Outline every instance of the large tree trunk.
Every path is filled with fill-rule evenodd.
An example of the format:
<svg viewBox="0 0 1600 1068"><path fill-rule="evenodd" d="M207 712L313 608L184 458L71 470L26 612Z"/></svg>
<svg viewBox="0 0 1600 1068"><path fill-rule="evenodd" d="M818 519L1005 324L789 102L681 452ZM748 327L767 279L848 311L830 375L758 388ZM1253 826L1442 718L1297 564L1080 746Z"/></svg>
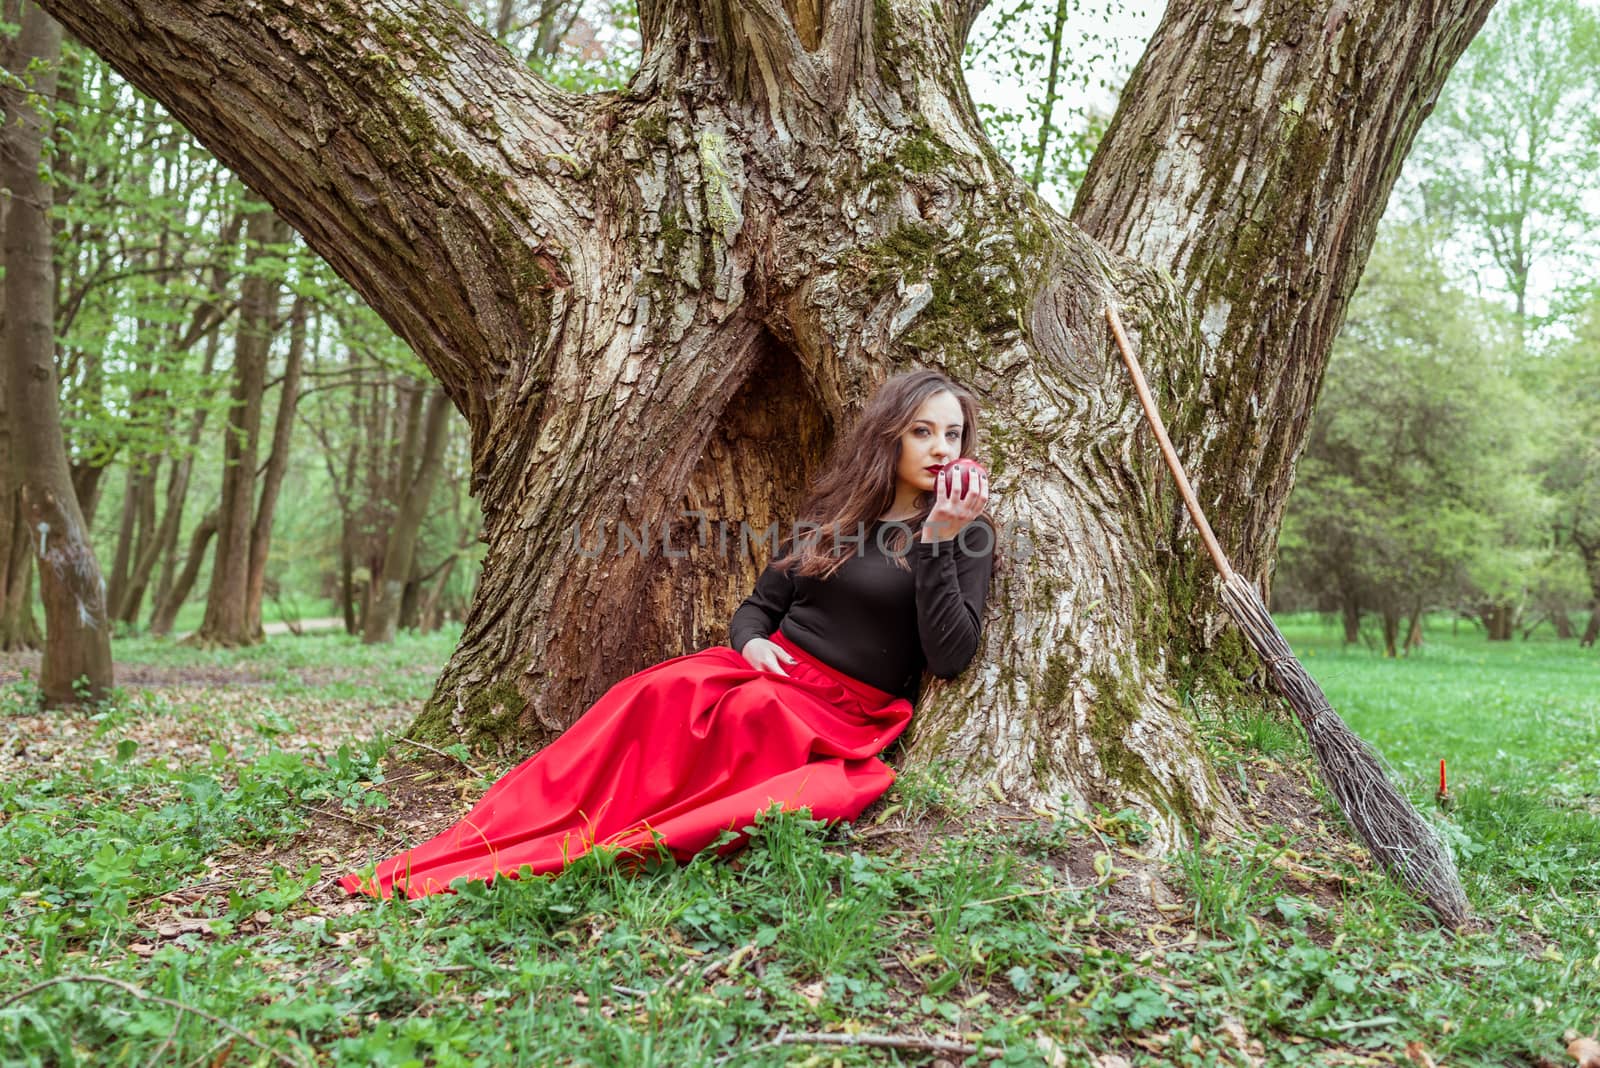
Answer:
<svg viewBox="0 0 1600 1068"><path fill-rule="evenodd" d="M469 620L417 731L522 749L549 740L622 674L724 636L727 618L764 560L738 551L738 523L787 522L822 450L886 374L917 364L944 368L980 395L1002 525L1031 539L994 583L984 645L973 670L924 692L905 761L944 760L964 789L996 786L1019 800L1136 803L1171 839L1186 818L1204 822L1223 802L1176 695L1177 680L1238 667L1218 650L1216 586L1161 470L1104 329L1103 303L1120 301L1215 523L1242 572L1264 580L1296 457L1333 337L1411 136L1493 0L1283 2L1212 0L1174 5L1134 76L1069 222L1042 205L985 141L958 69L978 0L841 0L829 5L660 0L640 4L644 64L626 93L574 98L540 82L444 2L47 0L92 46L171 111L283 213L415 348L468 420L488 551ZM649 551L575 552L623 525L648 531Z"/></svg>
<svg viewBox="0 0 1600 1068"><path fill-rule="evenodd" d="M279 282L261 269L261 260L274 253L267 247L283 243L288 233L279 215L266 209L252 214L246 225L246 271L235 339L232 403L225 433L221 504L213 565L204 620L194 637L198 642L227 646L248 645L260 640L259 601L254 619L250 613L250 571L257 461L268 357L278 313Z"/></svg>
<svg viewBox="0 0 1600 1068"><path fill-rule="evenodd" d="M32 608L32 564L31 541L21 495L21 470L14 462L8 406L9 388L0 391L0 652L27 651L39 648L41 638Z"/></svg>
<svg viewBox="0 0 1600 1068"><path fill-rule="evenodd" d="M403 594L412 575L416 544L442 462L448 431L449 401L441 388L429 392L420 432L420 443L414 472L407 464L402 468L405 484L399 498L397 514L387 534L383 562L370 583L376 592L370 600L363 633L364 645L392 642L401 616Z"/></svg>
<svg viewBox="0 0 1600 1068"><path fill-rule="evenodd" d="M47 704L67 704L82 698L97 699L109 691L113 680L104 582L72 484L59 414L55 369L54 284L49 216L52 188L41 179L43 116L23 91L8 85L3 90L6 119L0 146L0 183L12 193L4 235L5 296L3 353L13 453L27 538L37 557L47 626L40 685ZM54 96L62 30L41 8L25 3L10 73L47 102Z"/></svg>
<svg viewBox="0 0 1600 1068"><path fill-rule="evenodd" d="M27 527L21 495L21 472L13 457L12 436L8 404L9 388L0 390L0 652L31 651L40 647L41 637L33 611L31 539ZM13 62L15 39L7 37L0 47L0 63L9 71ZM3 16L13 26L19 22L20 2L7 0ZM0 202L0 241L3 241L4 223L11 201L7 198ZM0 315L3 315L3 296L0 296ZM0 293L5 282L0 278Z"/></svg>

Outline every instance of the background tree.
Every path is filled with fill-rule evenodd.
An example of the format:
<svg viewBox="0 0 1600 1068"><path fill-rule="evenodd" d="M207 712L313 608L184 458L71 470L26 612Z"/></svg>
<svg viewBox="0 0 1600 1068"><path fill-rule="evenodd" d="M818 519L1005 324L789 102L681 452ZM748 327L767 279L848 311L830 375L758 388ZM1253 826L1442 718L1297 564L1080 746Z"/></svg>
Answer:
<svg viewBox="0 0 1600 1068"><path fill-rule="evenodd" d="M1511 299L1520 341L1529 326L1530 281L1537 266L1548 266L1551 283L1586 249L1591 249L1596 218L1587 196L1600 169L1600 13L1581 0L1516 0L1502 4L1448 83L1421 143L1420 191L1425 209L1436 223L1451 219L1465 225L1450 228L1501 275L1501 288Z"/></svg>
<svg viewBox="0 0 1600 1068"><path fill-rule="evenodd" d="M1525 532L1545 530L1541 500L1533 484L1528 444L1534 415L1505 354L1508 328L1498 324L1495 309L1451 286L1414 226L1387 227L1365 272L1336 348L1301 463L1286 523L1281 574L1287 593L1306 591L1344 620L1346 641L1356 640L1362 614L1379 616L1385 652L1391 656L1420 640L1420 616L1425 609L1520 603L1504 586L1525 581L1527 563L1520 545ZM1510 626L1492 608L1484 610L1486 626Z"/></svg>
<svg viewBox="0 0 1600 1068"><path fill-rule="evenodd" d="M369 584L372 592L362 638L367 645L392 641L400 622L406 587L412 583L417 542L442 464L448 434L449 402L442 389L418 383L407 400L404 436L397 465L398 507L393 521L388 527L382 559Z"/></svg>
<svg viewBox="0 0 1600 1068"><path fill-rule="evenodd" d="M56 84L61 42L61 29L40 7L25 3L4 89L5 125L0 145L0 180L9 193L4 239L5 290L3 347L11 434L11 460L18 477L26 533L38 563L46 631L40 686L47 702L55 704L102 696L113 684L104 581L71 480L56 397L54 322L54 278L49 215L53 190L43 177L45 126Z"/></svg>
<svg viewBox="0 0 1600 1068"><path fill-rule="evenodd" d="M1589 602L1588 620L1579 640L1589 648L1600 638L1600 295L1591 295L1577 317L1577 328L1571 340L1558 345L1545 379L1547 408L1556 427L1546 439L1549 446L1542 471L1545 486L1555 500L1555 529L1560 542L1573 548L1582 564Z"/></svg>
<svg viewBox="0 0 1600 1068"><path fill-rule="evenodd" d="M267 458L257 505L258 465L270 350L281 323L280 311L282 247L289 237L286 223L272 210L260 207L247 217L245 273L233 347L232 394L224 440L223 480L214 561L204 620L196 635L198 641L228 646L247 645L261 639L260 605L266 553L277 490L287 458L287 432L298 397L299 364L303 354L303 313L299 320L301 344L291 344L278 423L282 430Z"/></svg>
<svg viewBox="0 0 1600 1068"><path fill-rule="evenodd" d="M1170 663L1226 664L1206 653L1217 630L1210 583L1162 483L1102 326L1106 299L1124 302L1220 533L1244 574L1265 574L1309 406L1399 163L1450 66L1490 8L1487 0L1456 0L1421 12L1378 2L1238 8L1220 0L1172 9L1153 38L1079 190L1071 223L1044 207L987 144L960 79L959 60L979 2L759 6L657 2L640 8L643 64L624 92L573 96L536 77L448 4L376 3L356 14L345 6L49 0L77 34L160 101L271 202L414 348L472 427L473 484L485 513L486 563L462 641L417 729L510 746L546 740L620 675L721 636L759 561L713 561L710 549L578 559L565 534L620 517L670 540L693 529L684 506L761 525L792 511L812 460L884 375L914 362L948 369L984 398L1006 521L1036 529L1035 549L996 585L981 668L925 696L909 760L947 759L968 788L991 784L1022 798L1130 799L1172 834L1182 813L1203 817L1218 803L1205 758L1175 700ZM1255 84L1248 108L1213 86Z"/></svg>

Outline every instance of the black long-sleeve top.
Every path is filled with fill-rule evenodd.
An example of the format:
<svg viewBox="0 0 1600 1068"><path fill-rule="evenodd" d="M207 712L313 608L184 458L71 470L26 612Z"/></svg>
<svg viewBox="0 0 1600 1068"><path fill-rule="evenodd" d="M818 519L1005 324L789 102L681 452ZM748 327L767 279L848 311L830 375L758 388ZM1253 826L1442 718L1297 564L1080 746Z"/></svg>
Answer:
<svg viewBox="0 0 1600 1068"><path fill-rule="evenodd" d="M882 520L868 526L858 551L827 580L790 574L769 564L732 618L729 643L738 651L752 638L769 636L776 630L806 652L850 676L885 691L916 701L923 671L949 679L964 670L978 651L982 617L992 568L994 530L980 517L957 539L924 543L915 526L906 553L910 570L900 569L882 545L893 538ZM778 555L788 552L790 543L783 544Z"/></svg>

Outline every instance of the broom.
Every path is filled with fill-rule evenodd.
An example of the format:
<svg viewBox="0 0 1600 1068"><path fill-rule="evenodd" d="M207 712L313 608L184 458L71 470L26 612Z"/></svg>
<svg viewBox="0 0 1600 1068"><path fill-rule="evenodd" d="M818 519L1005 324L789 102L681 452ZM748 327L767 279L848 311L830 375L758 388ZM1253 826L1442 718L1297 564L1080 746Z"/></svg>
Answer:
<svg viewBox="0 0 1600 1068"><path fill-rule="evenodd" d="M1459 926L1469 918L1469 908L1452 859L1431 827L1391 782L1373 750L1336 714L1320 688L1298 661L1261 600L1253 584L1234 572L1204 515L1172 445L1114 305L1106 305L1106 317L1166 463L1176 481L1185 504L1222 579L1222 603L1263 662L1276 691L1289 703L1305 730L1323 778L1335 796L1344 815L1383 869L1401 880L1449 926Z"/></svg>

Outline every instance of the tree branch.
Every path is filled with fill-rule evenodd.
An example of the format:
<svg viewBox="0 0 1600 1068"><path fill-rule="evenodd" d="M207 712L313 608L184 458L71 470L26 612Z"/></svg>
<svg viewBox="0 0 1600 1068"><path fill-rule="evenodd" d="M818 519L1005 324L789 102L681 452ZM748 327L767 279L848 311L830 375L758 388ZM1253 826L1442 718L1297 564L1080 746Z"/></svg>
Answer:
<svg viewBox="0 0 1600 1068"><path fill-rule="evenodd" d="M1202 490L1241 571L1260 576L1270 555L1286 492L1262 488L1286 485L1331 348L1401 165L1446 76L1493 6L1493 0L1447 0L1424 7L1369 0L1324 0L1313 5L1207 0L1170 6L1128 85L1073 206L1072 220L1112 250L1173 275L1193 305L1215 365L1180 369L1189 390L1175 405L1210 408L1211 426L1194 430L1211 441L1207 456L1193 466L1210 485Z"/></svg>

